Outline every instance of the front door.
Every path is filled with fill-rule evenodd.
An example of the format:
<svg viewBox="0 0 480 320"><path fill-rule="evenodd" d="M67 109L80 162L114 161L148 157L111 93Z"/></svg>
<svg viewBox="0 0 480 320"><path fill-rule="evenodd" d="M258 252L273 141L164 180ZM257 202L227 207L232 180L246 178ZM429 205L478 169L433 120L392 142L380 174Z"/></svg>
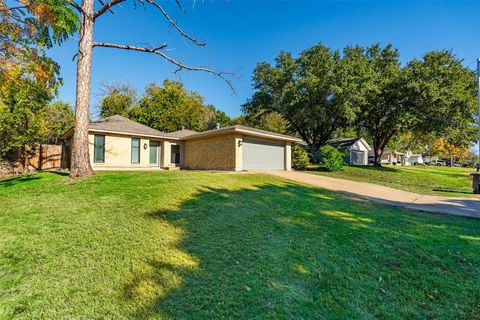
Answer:
<svg viewBox="0 0 480 320"><path fill-rule="evenodd" d="M150 166L159 166L160 145L161 144L157 141L150 141L149 144L149 162Z"/></svg>

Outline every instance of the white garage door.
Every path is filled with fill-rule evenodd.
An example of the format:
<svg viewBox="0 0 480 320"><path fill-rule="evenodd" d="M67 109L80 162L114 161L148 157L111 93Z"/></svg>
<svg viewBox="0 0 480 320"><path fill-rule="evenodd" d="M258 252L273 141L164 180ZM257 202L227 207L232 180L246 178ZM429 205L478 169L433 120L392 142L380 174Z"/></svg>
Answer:
<svg viewBox="0 0 480 320"><path fill-rule="evenodd" d="M243 138L243 170L284 170L285 166L285 143L256 140L248 138Z"/></svg>

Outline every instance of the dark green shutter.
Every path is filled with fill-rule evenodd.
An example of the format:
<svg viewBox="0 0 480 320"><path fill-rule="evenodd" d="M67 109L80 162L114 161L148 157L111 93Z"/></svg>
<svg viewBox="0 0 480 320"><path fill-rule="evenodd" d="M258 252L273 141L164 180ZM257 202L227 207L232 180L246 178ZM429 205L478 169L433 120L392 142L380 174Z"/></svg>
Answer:
<svg viewBox="0 0 480 320"><path fill-rule="evenodd" d="M140 163L140 138L132 138L131 143L131 162L134 163Z"/></svg>
<svg viewBox="0 0 480 320"><path fill-rule="evenodd" d="M97 163L104 163L105 161L105 136L103 135L94 135L94 162Z"/></svg>

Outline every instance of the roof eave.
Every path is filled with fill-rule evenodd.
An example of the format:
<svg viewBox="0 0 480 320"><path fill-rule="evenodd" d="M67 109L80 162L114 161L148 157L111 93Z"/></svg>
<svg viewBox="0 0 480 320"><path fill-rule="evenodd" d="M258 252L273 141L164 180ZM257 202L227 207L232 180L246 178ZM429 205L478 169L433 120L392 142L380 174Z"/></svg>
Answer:
<svg viewBox="0 0 480 320"><path fill-rule="evenodd" d="M233 127L225 129L220 129L217 131L213 131L205 133L199 133L188 136L183 138L182 140L191 140L209 137L212 136L231 133L240 133L258 137L266 138L274 140L286 141L291 142L297 143L301 143L304 141L295 137L281 136L273 134L263 133L246 129Z"/></svg>
<svg viewBox="0 0 480 320"><path fill-rule="evenodd" d="M153 138L169 140L179 140L181 139L173 137L158 135L152 135L141 133L128 132L111 130L97 129L89 128L89 132L109 133L121 135L127 135L143 137Z"/></svg>

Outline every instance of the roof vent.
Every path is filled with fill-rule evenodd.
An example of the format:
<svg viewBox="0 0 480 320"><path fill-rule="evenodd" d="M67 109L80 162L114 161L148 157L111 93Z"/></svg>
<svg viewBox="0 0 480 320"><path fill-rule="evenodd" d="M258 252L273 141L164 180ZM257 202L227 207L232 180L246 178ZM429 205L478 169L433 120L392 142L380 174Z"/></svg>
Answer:
<svg viewBox="0 0 480 320"><path fill-rule="evenodd" d="M217 122L216 125L216 129L220 129L220 123Z"/></svg>

